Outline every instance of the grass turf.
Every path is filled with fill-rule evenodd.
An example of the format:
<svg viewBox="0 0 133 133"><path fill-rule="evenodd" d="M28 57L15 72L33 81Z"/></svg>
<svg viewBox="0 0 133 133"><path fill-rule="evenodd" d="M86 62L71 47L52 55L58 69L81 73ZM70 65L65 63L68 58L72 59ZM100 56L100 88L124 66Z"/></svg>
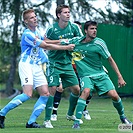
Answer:
<svg viewBox="0 0 133 133"><path fill-rule="evenodd" d="M72 133L76 132L89 133L120 133L120 131L118 131L118 125L121 123L118 116L117 112L113 106L112 103L111 99L105 98L99 98L93 97L90 103L87 108L92 118L92 120L88 121L83 118L85 117L81 117L84 123L79 127L82 127L78 130L72 129L73 122L71 121L67 121L65 117L67 112L68 106L68 100L64 99L61 100L61 103L58 110L58 121L52 122L52 125L55 127L52 129L41 128L39 129L27 129L26 130L25 125L28 120L33 108L34 104L36 101L36 99L31 99L22 105L15 109L9 112L6 117L5 124L5 129L0 129L0 133L44 133L42 132L49 133ZM125 109L125 113L128 119L132 121L133 121L133 99L131 98L122 98L123 104ZM7 99L3 98L5 99L0 99L0 108L1 108L10 101ZM44 112L38 117L37 122L41 125L42 125L44 116Z"/></svg>

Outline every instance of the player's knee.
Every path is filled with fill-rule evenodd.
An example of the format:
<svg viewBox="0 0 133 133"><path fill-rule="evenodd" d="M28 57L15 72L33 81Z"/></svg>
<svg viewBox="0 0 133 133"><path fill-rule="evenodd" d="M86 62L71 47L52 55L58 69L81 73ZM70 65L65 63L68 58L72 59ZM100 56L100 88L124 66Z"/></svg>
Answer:
<svg viewBox="0 0 133 133"><path fill-rule="evenodd" d="M90 93L90 89L86 88L82 91L87 94L88 94L88 97Z"/></svg>
<svg viewBox="0 0 133 133"><path fill-rule="evenodd" d="M80 95L86 99L88 98L90 93L90 89L86 88L82 91L82 94Z"/></svg>
<svg viewBox="0 0 133 133"><path fill-rule="evenodd" d="M59 88L58 86L56 90L59 92L63 92L63 88L59 86Z"/></svg>
<svg viewBox="0 0 133 133"><path fill-rule="evenodd" d="M111 97L113 101L117 101L121 98L117 95L112 95L112 97Z"/></svg>
<svg viewBox="0 0 133 133"><path fill-rule="evenodd" d="M111 100L118 101L119 100L119 96L117 92L115 91L117 90L110 90L108 93L108 95L113 99Z"/></svg>
<svg viewBox="0 0 133 133"><path fill-rule="evenodd" d="M49 87L49 89L50 95L54 96L55 95L56 89L58 87L54 86L53 87Z"/></svg>
<svg viewBox="0 0 133 133"><path fill-rule="evenodd" d="M80 94L80 91L77 89L78 90L74 89L72 90L71 90L73 94L78 95Z"/></svg>

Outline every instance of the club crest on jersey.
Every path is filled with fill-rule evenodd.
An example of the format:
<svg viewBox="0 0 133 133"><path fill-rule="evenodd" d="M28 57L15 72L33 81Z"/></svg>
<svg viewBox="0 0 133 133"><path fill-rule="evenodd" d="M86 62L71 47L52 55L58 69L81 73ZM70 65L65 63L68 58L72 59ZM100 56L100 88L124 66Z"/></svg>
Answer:
<svg viewBox="0 0 133 133"><path fill-rule="evenodd" d="M32 52L34 53L32 54L37 54L38 50L37 48L33 48Z"/></svg>
<svg viewBox="0 0 133 133"><path fill-rule="evenodd" d="M79 53L81 52L73 52L72 54L73 60L78 61L82 60L85 56L86 55Z"/></svg>
<svg viewBox="0 0 133 133"><path fill-rule="evenodd" d="M59 35L59 39L62 39L64 37L60 36Z"/></svg>

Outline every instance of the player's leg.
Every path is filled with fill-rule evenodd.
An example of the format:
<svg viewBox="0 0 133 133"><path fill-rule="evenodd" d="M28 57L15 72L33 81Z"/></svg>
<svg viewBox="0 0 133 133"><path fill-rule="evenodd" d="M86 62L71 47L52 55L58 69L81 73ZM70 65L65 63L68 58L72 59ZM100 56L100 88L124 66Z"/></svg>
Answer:
<svg viewBox="0 0 133 133"><path fill-rule="evenodd" d="M120 117L121 122L125 124L130 124L131 122L127 119L125 114L124 111L124 107L122 103L122 101L118 94L117 94L116 90L110 90L108 93L108 94L112 99L113 104L117 111Z"/></svg>
<svg viewBox="0 0 133 133"><path fill-rule="evenodd" d="M81 82L80 86L81 84L81 92L82 92L80 96L80 97L77 102L76 113L76 119L74 121L73 127L71 128L80 128L80 121L79 120L81 119L82 115L84 109L86 104L86 100L90 94L90 88L93 88L91 81L89 78L90 77L84 77L83 79L82 77L80 84Z"/></svg>
<svg viewBox="0 0 133 133"><path fill-rule="evenodd" d="M67 115L69 116L73 116L74 115L74 111L76 107L78 98L79 98L79 94L78 89L79 91L79 86L77 85L73 86L70 87L71 91L70 97L69 100L69 107Z"/></svg>
<svg viewBox="0 0 133 133"><path fill-rule="evenodd" d="M52 121L56 121L57 119L57 111L61 98L62 90L62 86L60 86L56 89L59 91L56 91L54 98L53 109L52 116L51 114L51 119ZM41 65L42 68L44 73L46 74L46 63L45 63ZM50 98L51 99L52 99L51 95ZM50 99L49 102L51 101ZM59 89L58 90L58 88L59 88Z"/></svg>
<svg viewBox="0 0 133 133"><path fill-rule="evenodd" d="M67 118L72 118L68 116L72 116L73 119L73 117L74 111L76 107L77 101L79 97L80 89L78 80L76 75L71 64L70 64L66 66L64 66L66 71L61 76L63 88L70 88L71 92L69 100L69 107L67 115Z"/></svg>
<svg viewBox="0 0 133 133"><path fill-rule="evenodd" d="M21 93L23 94L18 95L9 102L5 107L1 109L0 114L0 128L4 128L4 120L7 113L11 110L17 107L26 101L30 99L30 95L29 97L26 93ZM30 87L33 88L31 86L27 88L30 89Z"/></svg>
<svg viewBox="0 0 133 133"><path fill-rule="evenodd" d="M87 109L88 104L89 104L92 97L92 96L89 95L86 101L86 103L85 107L83 111L84 118L87 120L91 120L91 117L88 110Z"/></svg>
<svg viewBox="0 0 133 133"><path fill-rule="evenodd" d="M18 95L9 102L5 107L1 109L0 114L0 128L4 128L5 127L4 122L6 114L11 110L17 107L26 101L30 99L30 95L29 97L26 93L21 93L23 94ZM31 90L32 89L31 85L30 87L28 87L29 90L31 86Z"/></svg>
<svg viewBox="0 0 133 133"><path fill-rule="evenodd" d="M111 97L113 104L116 109L117 110L120 117L120 121L121 119L122 123L126 123L127 124L131 122L129 121L128 121L125 115L124 110L124 109L121 99L117 93L115 89L115 87L112 82L108 75L102 75L104 76L100 77L100 83L98 80L97 83L95 83L98 87L98 91L99 89L98 93L99 95L106 94Z"/></svg>
<svg viewBox="0 0 133 133"><path fill-rule="evenodd" d="M45 115L44 121L43 125L47 128L53 128L53 127L50 121L53 107L54 96L56 91L57 86L59 86L60 85L59 80L59 75L56 74L56 72L54 73L51 74L53 75L48 76L49 89L50 95L46 106Z"/></svg>
<svg viewBox="0 0 133 133"><path fill-rule="evenodd" d="M51 116L51 120L56 121L57 120L57 109L59 108L57 107L60 100L61 99L61 95L63 93L56 91L55 96L54 96L53 112ZM45 74L48 74L46 73L46 69L47 67L46 67L46 63L45 63L40 66L42 67L43 71ZM48 101L48 105L51 105L51 102L53 100L53 96L50 96L49 101ZM52 128L53 126L51 124L50 121L47 122L45 121L44 123L46 125L45 123L48 123L49 126L47 126ZM48 114L46 115L46 119L49 119L49 114L48 111L46 111ZM45 110L49 110L49 108ZM61 88L61 87L60 87ZM60 89L61 90L61 89Z"/></svg>
<svg viewBox="0 0 133 133"><path fill-rule="evenodd" d="M38 65L34 65L32 69L34 74L33 80L34 84L34 87L38 92L40 96L36 102L33 109L32 113L26 125L26 128L40 128L40 125L36 123L36 120L43 110L45 109L47 101L48 101L49 93L48 88L48 84L45 76L40 66Z"/></svg>
<svg viewBox="0 0 133 133"><path fill-rule="evenodd" d="M40 96L34 106L34 108L30 117L26 125L26 128L40 128L40 125L36 123L36 120L38 117L42 112L45 108L48 100L49 94L48 90L48 86L47 85L44 85L37 87L37 90L40 95Z"/></svg>
<svg viewBox="0 0 133 133"><path fill-rule="evenodd" d="M60 78L60 85L61 86L57 87L56 92L54 96L53 109L53 111L51 117L51 121L57 121L57 112L61 99L61 95L63 91L61 80Z"/></svg>
<svg viewBox="0 0 133 133"><path fill-rule="evenodd" d="M90 92L90 89L89 88L85 88L81 94L81 95L77 102L76 113L76 119L74 121L73 127L71 128L80 128L79 124L80 126L80 120L82 116L82 115L81 111L82 113L84 109L86 104L86 100Z"/></svg>
<svg viewBox="0 0 133 133"><path fill-rule="evenodd" d="M83 115L86 120L91 120L91 117L88 110L87 109L88 104L89 104L92 97L91 95L89 96L87 97L89 98L87 98L85 107L83 111ZM78 79L80 88L81 88L80 83L80 79L77 72L76 71L76 66L74 64L73 67L75 71L76 75Z"/></svg>
<svg viewBox="0 0 133 133"><path fill-rule="evenodd" d="M56 86L52 86L54 87L49 87L50 95L46 105L45 116L43 124L45 128L53 128L53 127L50 121L51 120L51 116L53 107L54 95L56 91Z"/></svg>
<svg viewBox="0 0 133 133"><path fill-rule="evenodd" d="M4 120L7 113L11 110L17 107L26 101L29 100L32 95L33 80L31 79L33 79L32 75L31 66L28 64L27 64L20 62L19 65L19 74L21 82L21 84L23 88L23 93L19 95L18 95L14 98L2 109L1 108L0 115L0 128L4 128ZM26 67L26 71L25 69Z"/></svg>

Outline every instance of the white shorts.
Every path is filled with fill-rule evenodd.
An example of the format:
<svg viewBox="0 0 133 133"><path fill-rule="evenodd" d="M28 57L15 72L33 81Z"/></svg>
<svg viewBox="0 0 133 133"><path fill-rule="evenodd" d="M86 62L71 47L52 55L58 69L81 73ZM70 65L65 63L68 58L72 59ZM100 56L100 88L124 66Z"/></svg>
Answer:
<svg viewBox="0 0 133 133"><path fill-rule="evenodd" d="M30 64L25 62L21 62L20 60L19 65L19 74L21 82L22 87L24 85L33 85L34 88L38 87L42 85L47 85L47 83L48 85L47 80L42 69L40 65L34 64Z"/></svg>

